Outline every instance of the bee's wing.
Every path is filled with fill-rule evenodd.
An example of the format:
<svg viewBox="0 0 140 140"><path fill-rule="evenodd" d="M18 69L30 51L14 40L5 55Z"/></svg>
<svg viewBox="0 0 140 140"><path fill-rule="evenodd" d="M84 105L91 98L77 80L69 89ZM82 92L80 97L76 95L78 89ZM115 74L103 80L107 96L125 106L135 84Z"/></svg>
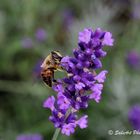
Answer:
<svg viewBox="0 0 140 140"><path fill-rule="evenodd" d="M46 62L43 62L40 67L43 68L44 68L46 64L44 63Z"/></svg>
<svg viewBox="0 0 140 140"><path fill-rule="evenodd" d="M57 69L59 71L63 71L64 69L60 66L58 66Z"/></svg>
<svg viewBox="0 0 140 140"><path fill-rule="evenodd" d="M40 67L42 68L46 68L47 64L47 61L51 60L51 56L49 55L48 55L43 62Z"/></svg>

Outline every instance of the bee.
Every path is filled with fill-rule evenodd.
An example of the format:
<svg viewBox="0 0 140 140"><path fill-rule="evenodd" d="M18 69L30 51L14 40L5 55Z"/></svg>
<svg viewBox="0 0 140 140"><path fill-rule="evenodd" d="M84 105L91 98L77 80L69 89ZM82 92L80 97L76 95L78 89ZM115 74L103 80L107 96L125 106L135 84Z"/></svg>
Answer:
<svg viewBox="0 0 140 140"><path fill-rule="evenodd" d="M62 58L62 55L57 51L52 51L45 59L42 64L41 67L42 69L41 74L42 78L46 85L49 85L47 86L52 87L52 83L57 81L54 79L54 71L58 70L62 70L61 65L60 67L60 62Z"/></svg>

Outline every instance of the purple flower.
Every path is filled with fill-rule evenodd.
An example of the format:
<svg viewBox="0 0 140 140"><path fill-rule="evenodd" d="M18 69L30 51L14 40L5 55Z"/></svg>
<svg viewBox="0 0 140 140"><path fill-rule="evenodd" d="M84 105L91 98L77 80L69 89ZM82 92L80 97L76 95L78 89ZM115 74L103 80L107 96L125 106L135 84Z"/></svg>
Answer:
<svg viewBox="0 0 140 140"><path fill-rule="evenodd" d="M71 133L72 135L75 131L75 124L74 123L70 123L68 124L64 124L61 131L63 135L64 133L65 135L70 136Z"/></svg>
<svg viewBox="0 0 140 140"><path fill-rule="evenodd" d="M16 140L43 140L43 139L42 135L38 134L20 134L22 135L18 135L16 138Z"/></svg>
<svg viewBox="0 0 140 140"><path fill-rule="evenodd" d="M64 93L64 88L62 84L61 85L61 81L59 82L57 83L59 84L56 84L52 87L54 91L55 91L59 94L60 92L60 95L63 91Z"/></svg>
<svg viewBox="0 0 140 140"><path fill-rule="evenodd" d="M130 66L135 69L140 69L140 54L137 54L139 53L133 50L131 51L127 54L127 59L126 57L127 62L129 65Z"/></svg>
<svg viewBox="0 0 140 140"><path fill-rule="evenodd" d="M85 86L86 85L80 82L76 84L75 85L75 89L80 90L84 88Z"/></svg>
<svg viewBox="0 0 140 140"><path fill-rule="evenodd" d="M60 109L68 109L70 107L70 103L68 99L62 94L63 95L59 95L57 102L57 104L58 104Z"/></svg>
<svg viewBox="0 0 140 140"><path fill-rule="evenodd" d="M73 97L69 100L71 100L71 105L74 109L79 110L81 108L83 108L84 109L88 107L88 104L89 96L85 95L81 96L83 95L77 94L73 99Z"/></svg>
<svg viewBox="0 0 140 140"><path fill-rule="evenodd" d="M61 67L67 72L67 76L62 79L57 80L55 84L53 86L53 90L58 93L56 99L56 103L54 107L54 104L55 100L53 96L48 99L44 104L44 106L51 109L52 111L52 116L51 114L50 119L54 124L54 126L61 129L62 134L69 135L75 132L75 128L78 126L82 129L87 127L87 115L85 115L79 119L78 118L77 114L80 109L86 109L88 106L88 101L93 99L98 103L100 102L103 87L103 83L105 82L107 71L105 70L101 71L97 76L95 70L101 68L102 64L100 58L104 57L107 53L102 49L107 45L111 46L113 45L113 41L111 33L103 31L99 28L98 29L94 31L90 29L83 29L85 30L79 33L78 42L78 48L74 49L72 57L67 56L63 57L60 63Z"/></svg>
<svg viewBox="0 0 140 140"><path fill-rule="evenodd" d="M112 39L112 34L110 32L106 32L103 39L102 44L102 45L113 46L114 39Z"/></svg>
<svg viewBox="0 0 140 140"><path fill-rule="evenodd" d="M99 58L102 57L106 56L107 53L101 49L97 50L95 53L95 57Z"/></svg>
<svg viewBox="0 0 140 140"><path fill-rule="evenodd" d="M21 44L23 48L29 48L33 47L33 42L31 38L25 37L27 38L23 38Z"/></svg>
<svg viewBox="0 0 140 140"><path fill-rule="evenodd" d="M92 68L94 69L98 69L102 67L102 64L100 60L96 58L97 59L92 60L93 62L91 65Z"/></svg>
<svg viewBox="0 0 140 140"><path fill-rule="evenodd" d="M102 28L98 28L95 30L96 31L92 33L93 39L96 38L97 39L101 39L103 36L105 32L100 29Z"/></svg>
<svg viewBox="0 0 140 140"><path fill-rule="evenodd" d="M93 91L94 92L101 91L103 88L103 84L99 84L97 83L95 84L91 87L92 92Z"/></svg>
<svg viewBox="0 0 140 140"><path fill-rule="evenodd" d="M98 104L101 98L101 95L103 87L103 85L101 84L96 84L91 88L92 92L90 95L90 99L94 99Z"/></svg>
<svg viewBox="0 0 140 140"><path fill-rule="evenodd" d="M140 130L140 105L135 105L131 107L129 111L128 116L130 122L133 128L137 130Z"/></svg>
<svg viewBox="0 0 140 140"><path fill-rule="evenodd" d="M85 115L78 120L76 121L78 122L76 122L78 126L82 129L86 128L87 126L88 121L87 120L88 116L86 115Z"/></svg>
<svg viewBox="0 0 140 140"><path fill-rule="evenodd" d="M69 70L71 65L71 67L73 67L72 63L70 61L70 57L68 56L66 56L62 58L61 61L61 66L65 68L67 70Z"/></svg>
<svg viewBox="0 0 140 140"><path fill-rule="evenodd" d="M52 110L53 111L54 110L54 106L55 100L54 96L49 97L47 100L44 101L43 106L44 108L48 108Z"/></svg>
<svg viewBox="0 0 140 140"><path fill-rule="evenodd" d="M98 92L94 92L90 95L90 99L94 99L98 104L101 98L101 91L96 91Z"/></svg>
<svg viewBox="0 0 140 140"><path fill-rule="evenodd" d="M55 127L57 128L61 128L64 124L66 112L66 110L54 109L52 112L52 116L49 117L49 120L53 122Z"/></svg>
<svg viewBox="0 0 140 140"><path fill-rule="evenodd" d="M105 70L103 71L101 71L94 79L98 81L100 83L104 83L104 82L106 78L106 74L109 73Z"/></svg>
<svg viewBox="0 0 140 140"><path fill-rule="evenodd" d="M40 42L45 41L47 37L47 33L46 32L43 28L38 28L40 29L37 29L35 36L38 41Z"/></svg>
<svg viewBox="0 0 140 140"><path fill-rule="evenodd" d="M91 31L88 29L83 29L85 30L79 33L79 39L78 37L79 42L80 42L88 44L91 38Z"/></svg>

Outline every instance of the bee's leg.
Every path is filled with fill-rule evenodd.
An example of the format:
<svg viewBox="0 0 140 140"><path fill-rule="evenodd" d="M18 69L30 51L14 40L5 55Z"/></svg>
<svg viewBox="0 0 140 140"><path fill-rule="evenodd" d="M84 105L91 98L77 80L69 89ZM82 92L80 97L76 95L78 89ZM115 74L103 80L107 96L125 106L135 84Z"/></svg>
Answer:
<svg viewBox="0 0 140 140"><path fill-rule="evenodd" d="M52 81L56 83L58 81L56 79L52 79L54 80Z"/></svg>
<svg viewBox="0 0 140 140"><path fill-rule="evenodd" d="M54 77L54 73L53 71L52 80L53 82L57 82L57 81Z"/></svg>

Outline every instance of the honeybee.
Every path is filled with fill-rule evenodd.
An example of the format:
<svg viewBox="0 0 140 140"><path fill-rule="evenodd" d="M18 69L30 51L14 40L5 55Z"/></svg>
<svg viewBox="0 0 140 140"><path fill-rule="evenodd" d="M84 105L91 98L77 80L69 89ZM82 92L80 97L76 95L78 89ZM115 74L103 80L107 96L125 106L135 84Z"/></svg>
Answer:
<svg viewBox="0 0 140 140"><path fill-rule="evenodd" d="M57 51L52 51L45 59L42 64L41 67L42 68L41 75L43 80L46 84L47 85L50 87L52 87L52 83L57 81L54 79L54 71L59 70L61 70L62 69L60 65L60 62L62 58L62 55Z"/></svg>

